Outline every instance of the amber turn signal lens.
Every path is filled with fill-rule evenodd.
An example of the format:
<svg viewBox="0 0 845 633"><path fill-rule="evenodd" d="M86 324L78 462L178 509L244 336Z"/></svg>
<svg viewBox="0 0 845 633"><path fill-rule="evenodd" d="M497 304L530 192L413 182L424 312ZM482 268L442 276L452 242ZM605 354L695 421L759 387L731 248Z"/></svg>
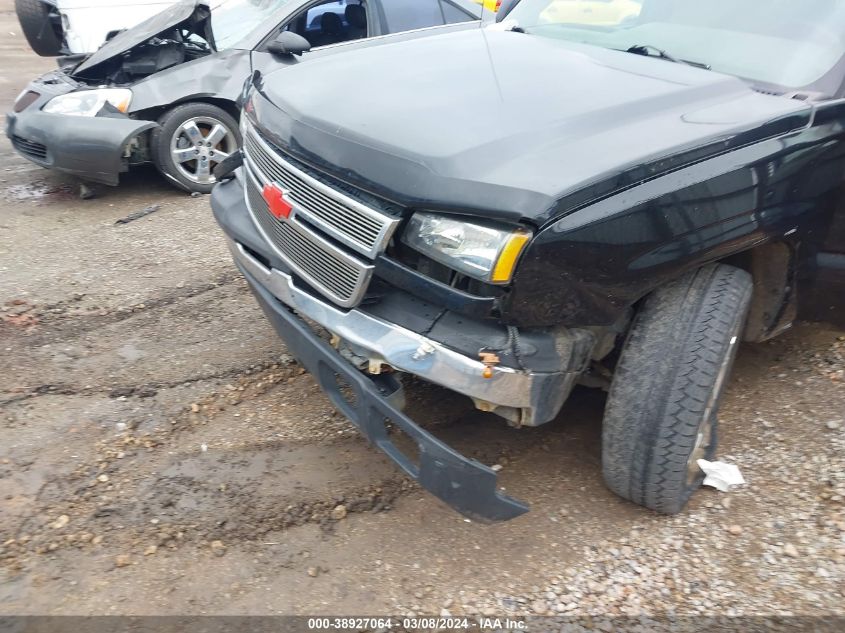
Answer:
<svg viewBox="0 0 845 633"><path fill-rule="evenodd" d="M498 258L490 280L495 283L504 283L510 281L520 255L529 241L531 236L529 233L522 232L518 232L511 235L502 250Z"/></svg>

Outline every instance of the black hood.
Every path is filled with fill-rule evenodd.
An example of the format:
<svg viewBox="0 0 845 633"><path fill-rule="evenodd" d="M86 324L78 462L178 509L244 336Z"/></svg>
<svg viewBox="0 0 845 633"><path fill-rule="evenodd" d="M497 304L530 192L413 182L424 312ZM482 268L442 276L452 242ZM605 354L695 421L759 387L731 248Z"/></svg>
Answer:
<svg viewBox="0 0 845 633"><path fill-rule="evenodd" d="M213 49L214 42L211 24L211 11L205 0L182 0L136 25L117 34L75 68L72 75L79 78L96 78L101 75L104 67L118 57L154 38L181 28L200 34Z"/></svg>
<svg viewBox="0 0 845 633"><path fill-rule="evenodd" d="M772 136L764 125L776 121L775 130L806 124L811 105L755 92L740 79L667 61L521 33L476 29L354 50L291 67L264 77L255 106L260 128L278 144L305 159L400 203L542 221L562 196L636 166L754 130Z"/></svg>

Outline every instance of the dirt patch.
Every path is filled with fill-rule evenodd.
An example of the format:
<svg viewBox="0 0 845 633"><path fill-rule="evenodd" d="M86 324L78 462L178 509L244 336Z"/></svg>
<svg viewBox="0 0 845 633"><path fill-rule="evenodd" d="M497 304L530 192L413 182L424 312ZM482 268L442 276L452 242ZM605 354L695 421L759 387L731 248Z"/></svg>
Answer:
<svg viewBox="0 0 845 633"><path fill-rule="evenodd" d="M56 203L69 201L77 195L76 187L69 183L57 183L44 180L38 180L22 184L14 184L7 186L3 189L3 197L10 202L18 202L27 201Z"/></svg>

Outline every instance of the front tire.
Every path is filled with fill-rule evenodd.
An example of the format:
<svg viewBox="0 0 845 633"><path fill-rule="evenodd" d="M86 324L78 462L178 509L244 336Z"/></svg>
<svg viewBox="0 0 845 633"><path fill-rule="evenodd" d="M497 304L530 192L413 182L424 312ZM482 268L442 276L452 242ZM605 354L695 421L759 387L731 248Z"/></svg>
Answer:
<svg viewBox="0 0 845 633"><path fill-rule="evenodd" d="M228 112L212 104L195 102L180 105L166 112L158 121L160 127L152 131L151 140L153 160L159 171L176 186L190 192L210 193L216 182L212 172L215 166L240 147L241 139L237 122Z"/></svg>
<svg viewBox="0 0 845 633"><path fill-rule="evenodd" d="M720 264L706 266L660 288L647 298L635 319L617 365L607 402L603 425L603 472L607 486L623 498L665 514L679 513L704 479L696 460L713 458L717 446L718 409L737 350L752 294L752 280L747 271Z"/></svg>

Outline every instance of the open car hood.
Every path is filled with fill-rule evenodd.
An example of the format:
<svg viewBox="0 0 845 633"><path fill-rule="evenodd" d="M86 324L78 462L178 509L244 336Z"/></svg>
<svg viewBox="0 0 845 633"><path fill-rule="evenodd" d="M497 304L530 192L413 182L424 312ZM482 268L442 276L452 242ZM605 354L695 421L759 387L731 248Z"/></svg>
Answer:
<svg viewBox="0 0 845 633"><path fill-rule="evenodd" d="M177 28L185 28L199 34L215 49L211 24L211 10L204 0L182 0L129 29L121 31L75 68L73 75L80 78L94 78L98 75L101 66L155 37L165 34Z"/></svg>

